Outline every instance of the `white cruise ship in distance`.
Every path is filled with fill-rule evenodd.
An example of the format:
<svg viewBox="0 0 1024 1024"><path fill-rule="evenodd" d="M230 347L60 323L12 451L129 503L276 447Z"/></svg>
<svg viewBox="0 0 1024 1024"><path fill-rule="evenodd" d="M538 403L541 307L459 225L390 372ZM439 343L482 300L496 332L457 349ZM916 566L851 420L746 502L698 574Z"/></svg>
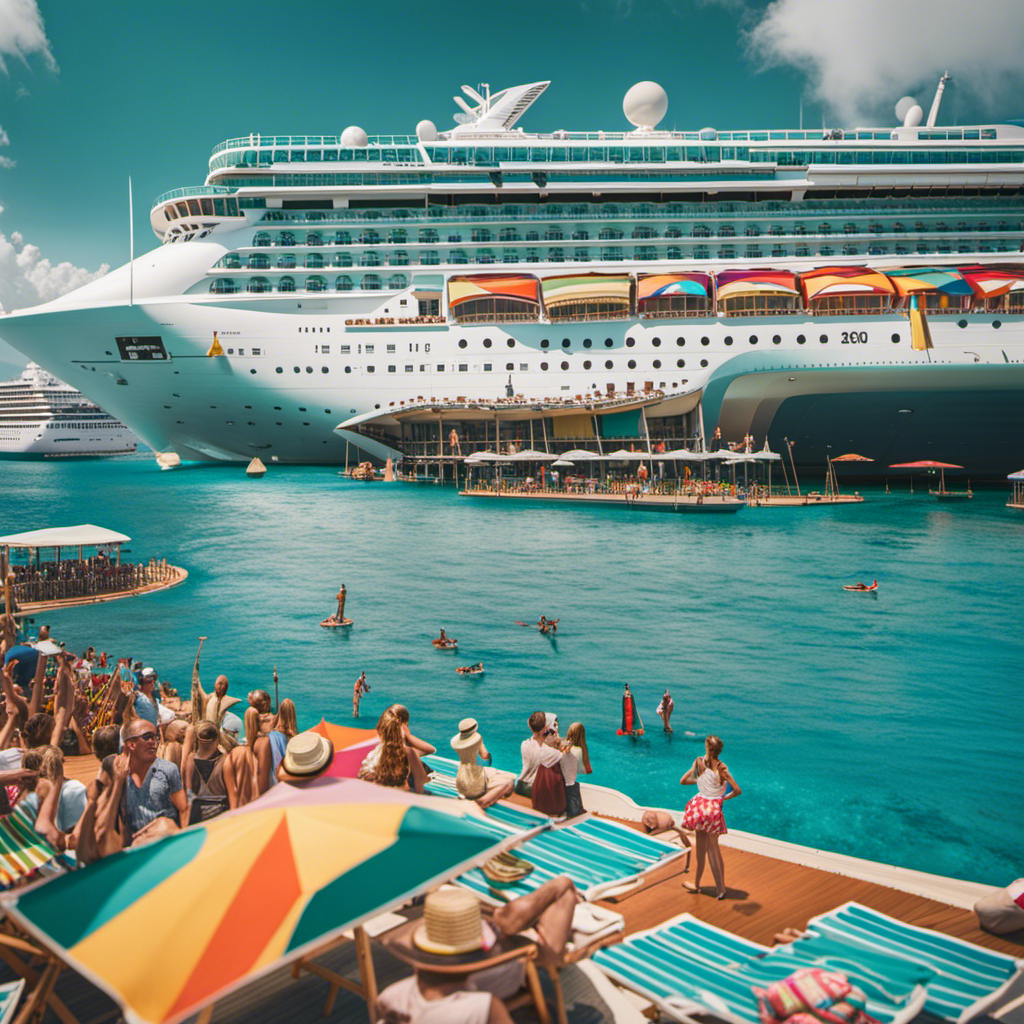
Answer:
<svg viewBox="0 0 1024 1024"><path fill-rule="evenodd" d="M373 136L353 125L339 135L246 135L215 146L204 185L167 192L151 207L151 224L162 245L108 275L48 304L0 317L0 336L125 420L151 447L194 459L341 462L347 440L377 459L401 453L365 420L402 404L495 399L510 387L526 401L645 390L661 398L644 410L650 434L668 438L767 436L773 449L793 440L798 463L822 466L827 450L867 455L878 465L929 457L964 464L976 475L1009 472L1019 464L1024 425L1023 122L945 128L937 123L944 78L927 115L909 97L898 104L896 127L816 130L660 130L669 99L655 83L638 83L622 104L632 130L525 132L517 123L550 85L544 81L492 92L463 86L455 127L443 132L424 119L412 135Z"/></svg>
<svg viewBox="0 0 1024 1024"><path fill-rule="evenodd" d="M128 454L137 450L137 440L130 430L69 385L41 369L37 364L30 363L18 378L0 383L0 458L23 458L104 456Z"/></svg>

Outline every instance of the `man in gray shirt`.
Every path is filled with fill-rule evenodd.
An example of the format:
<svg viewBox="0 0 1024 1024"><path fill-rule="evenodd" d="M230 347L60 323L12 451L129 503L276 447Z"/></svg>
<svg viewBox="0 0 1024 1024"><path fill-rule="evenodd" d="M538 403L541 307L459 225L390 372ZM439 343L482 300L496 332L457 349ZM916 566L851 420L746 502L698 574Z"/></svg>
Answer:
<svg viewBox="0 0 1024 1024"><path fill-rule="evenodd" d="M159 739L155 726L147 720L139 718L132 721L128 728L125 743L129 758L128 772L124 792L124 815L127 827L126 846L134 841L158 819L167 818L175 828L186 825L187 803L178 768L171 762L156 756ZM169 823L161 822L164 827Z"/></svg>

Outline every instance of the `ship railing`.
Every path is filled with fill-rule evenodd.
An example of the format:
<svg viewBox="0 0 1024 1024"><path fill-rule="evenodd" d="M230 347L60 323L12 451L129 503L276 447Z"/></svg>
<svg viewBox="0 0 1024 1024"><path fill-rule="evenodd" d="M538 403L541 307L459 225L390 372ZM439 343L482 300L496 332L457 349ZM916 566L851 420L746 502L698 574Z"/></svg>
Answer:
<svg viewBox="0 0 1024 1024"><path fill-rule="evenodd" d="M24 566L11 565L11 571L15 578L14 591L16 601L21 604L74 599L133 590L172 579L178 572L164 560L153 559L146 563L114 563L107 559L90 559L86 561L70 561L42 563L38 565Z"/></svg>
<svg viewBox="0 0 1024 1024"><path fill-rule="evenodd" d="M222 195L235 193L239 190L235 187L214 185L196 186L179 188L161 194L152 204L154 208L169 200L181 198Z"/></svg>
<svg viewBox="0 0 1024 1024"><path fill-rule="evenodd" d="M532 313L500 313L494 314L480 313L460 315L456 313L452 314L453 322L460 324L483 323L520 322L539 322L539 312Z"/></svg>

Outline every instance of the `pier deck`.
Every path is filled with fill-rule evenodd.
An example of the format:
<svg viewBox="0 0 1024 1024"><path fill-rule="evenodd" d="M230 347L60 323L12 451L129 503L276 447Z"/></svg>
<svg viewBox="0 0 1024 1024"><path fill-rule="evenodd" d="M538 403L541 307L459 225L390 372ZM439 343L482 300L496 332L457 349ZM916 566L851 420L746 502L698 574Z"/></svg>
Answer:
<svg viewBox="0 0 1024 1024"><path fill-rule="evenodd" d="M717 513L737 512L746 506L746 501L722 495L709 495L703 496L663 494L585 493L570 493L551 491L516 491L485 489L468 489L458 492L463 497L505 500L536 504L571 504L591 506L608 506L670 512Z"/></svg>
<svg viewBox="0 0 1024 1024"><path fill-rule="evenodd" d="M84 595L53 600L21 603L18 607L18 615L32 615L54 610L89 605L154 593L179 585L187 579L189 574L184 568L168 565L166 574L163 578L135 587L123 590L107 591L89 595Z"/></svg>

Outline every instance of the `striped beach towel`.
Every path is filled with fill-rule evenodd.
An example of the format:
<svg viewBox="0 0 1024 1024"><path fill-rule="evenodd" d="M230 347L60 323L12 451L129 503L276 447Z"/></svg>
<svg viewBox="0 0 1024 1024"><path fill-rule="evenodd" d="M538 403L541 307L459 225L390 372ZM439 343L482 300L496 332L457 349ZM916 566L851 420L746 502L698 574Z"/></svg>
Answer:
<svg viewBox="0 0 1024 1024"><path fill-rule="evenodd" d="M8 888L37 869L59 858L60 854L48 841L34 831L34 814L17 806L10 814L0 818L0 888Z"/></svg>

